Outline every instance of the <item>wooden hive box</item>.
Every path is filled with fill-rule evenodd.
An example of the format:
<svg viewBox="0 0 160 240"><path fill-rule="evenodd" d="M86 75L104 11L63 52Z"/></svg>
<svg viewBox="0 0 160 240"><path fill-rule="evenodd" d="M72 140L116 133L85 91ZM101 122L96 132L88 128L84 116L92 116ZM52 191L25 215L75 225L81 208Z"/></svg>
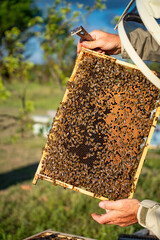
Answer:
<svg viewBox="0 0 160 240"><path fill-rule="evenodd" d="M60 232L54 231L50 229L46 230L42 232L29 237L22 240L96 240L94 239L88 238L80 236L74 235L69 234Z"/></svg>
<svg viewBox="0 0 160 240"><path fill-rule="evenodd" d="M46 180L62 186L97 198L102 200L107 199L113 200L125 198L132 198L143 164L158 118L160 109L159 104L159 91L140 71L136 66L96 52L89 50L83 48L77 59L73 72L70 79L67 84L67 89L58 109L48 136L48 140L43 152L43 155L32 183L36 184L38 178Z"/></svg>

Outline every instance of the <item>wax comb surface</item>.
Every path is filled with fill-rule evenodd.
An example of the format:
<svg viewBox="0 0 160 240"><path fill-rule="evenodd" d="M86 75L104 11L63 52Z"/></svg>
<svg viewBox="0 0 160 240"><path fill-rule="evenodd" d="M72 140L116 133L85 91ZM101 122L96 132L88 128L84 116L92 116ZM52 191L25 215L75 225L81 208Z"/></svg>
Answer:
<svg viewBox="0 0 160 240"><path fill-rule="evenodd" d="M152 113L158 107L159 91L152 83L150 83L140 71L133 67L124 66L117 63L115 59L84 49L79 56L74 70L70 80L67 84L67 90L63 100L58 109L51 128L41 162L36 176L47 179L54 182L58 181L68 184L74 188L82 189L101 199L106 198L112 200L131 197L135 189L136 182L140 173L146 153L145 148L147 149L151 136L148 138L148 142L145 143L151 129L152 131L157 120L158 112Z"/></svg>

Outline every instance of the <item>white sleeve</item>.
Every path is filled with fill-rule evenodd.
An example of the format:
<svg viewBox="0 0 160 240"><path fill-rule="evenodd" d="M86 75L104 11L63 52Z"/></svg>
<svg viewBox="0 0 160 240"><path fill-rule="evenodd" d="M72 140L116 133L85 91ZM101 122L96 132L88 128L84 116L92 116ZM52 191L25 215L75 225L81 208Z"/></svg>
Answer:
<svg viewBox="0 0 160 240"><path fill-rule="evenodd" d="M153 232L159 239L160 237L160 204L151 200L142 200L144 201L140 202L140 206L138 210L137 216L138 222L139 224Z"/></svg>

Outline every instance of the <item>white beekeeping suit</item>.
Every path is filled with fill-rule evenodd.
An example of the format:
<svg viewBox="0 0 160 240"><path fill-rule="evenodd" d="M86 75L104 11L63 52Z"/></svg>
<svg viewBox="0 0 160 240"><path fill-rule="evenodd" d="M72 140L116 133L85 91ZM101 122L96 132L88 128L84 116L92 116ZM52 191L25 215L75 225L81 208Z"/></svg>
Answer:
<svg viewBox="0 0 160 240"><path fill-rule="evenodd" d="M160 62L160 26L157 20L160 19L160 0L136 0L136 4L137 10L142 21L146 29L141 28L137 28L127 34L125 32L125 27L124 29L126 13L131 5L133 4L134 0L132 0L128 6L129 6L127 10L125 10L118 25L119 34L121 39L122 46L122 57L127 58L131 58L149 80L160 89L160 79L151 72L142 60L148 60L158 62ZM150 200L143 200L140 204L137 215L138 220L139 224L148 229L160 239L160 203ZM157 187L157 191L160 191L160 183Z"/></svg>
<svg viewBox="0 0 160 240"><path fill-rule="evenodd" d="M160 238L160 204L151 200L142 200L144 201L140 202L140 206L138 210L137 216L138 220L138 222L141 226L145 227L151 231L159 238Z"/></svg>
<svg viewBox="0 0 160 240"><path fill-rule="evenodd" d="M160 18L160 10L159 5L160 7L160 1L158 0L146 0L144 3L147 10L149 14L155 18L158 18L156 19Z"/></svg>

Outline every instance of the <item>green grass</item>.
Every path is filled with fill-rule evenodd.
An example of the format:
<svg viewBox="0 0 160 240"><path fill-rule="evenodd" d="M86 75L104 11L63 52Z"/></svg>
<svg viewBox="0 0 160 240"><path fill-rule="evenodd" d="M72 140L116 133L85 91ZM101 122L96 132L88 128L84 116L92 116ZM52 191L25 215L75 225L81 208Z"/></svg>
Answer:
<svg viewBox="0 0 160 240"><path fill-rule="evenodd" d="M33 115L46 115L48 114L48 110L56 110L58 107L62 99L64 94L65 88L62 90L60 87L53 83L49 83L42 85L41 85L37 83L31 83L27 85L26 98L26 100L32 102L34 107L34 111L30 113L30 118L32 114ZM18 117L20 112L20 110L22 107L22 102L20 99L19 95L21 95L25 87L26 87L24 83L9 83L11 84L7 87L9 88L11 92L11 96L6 100L2 102L0 102L0 127L4 125L15 123L15 121L11 118L5 118L1 117L1 114L6 114L10 116L13 116ZM0 143L4 143L8 144L10 142L17 140L17 139L20 135L20 127L22 126L22 122L18 121L16 127L10 127L10 129L4 130L0 135ZM31 135L29 131L27 133L29 134L26 134L27 129L26 127L25 133L26 137ZM1 120L5 120L4 119L6 120L1 123Z"/></svg>
<svg viewBox="0 0 160 240"><path fill-rule="evenodd" d="M58 106L64 94L65 89L62 91L56 84L52 83L41 85L37 83L31 83L27 85L27 100L29 100L33 101L36 113L44 113L47 111L45 110L53 109L57 109ZM5 101L0 105L0 112L5 112L5 113L9 111L10 113L18 111L18 110L21 106L21 102L19 97L18 97L17 93L22 93L23 90L25 86L24 84L16 83L12 83L14 84L10 84L9 88L11 89L11 96Z"/></svg>
<svg viewBox="0 0 160 240"><path fill-rule="evenodd" d="M0 161L1 165L0 172L0 239L5 240L20 240L50 228L52 230L103 240L117 240L120 233L132 233L142 228L138 224L123 228L117 226L101 225L95 222L90 216L92 212L103 213L103 210L98 207L98 200L70 190L66 190L60 187L44 181L39 180L36 186L32 185L32 180L41 156L41 150L44 146L47 140L42 137L34 137L26 139L18 139L13 142L9 135L11 131L7 131L5 134L1 134L4 138L0 146ZM134 196L140 200L148 198L159 202L160 196L159 186L160 184L160 177L159 173L160 165L160 150L149 150ZM31 84L30 88L29 97L35 101L36 111L42 114L49 109L57 108L61 97L59 96L60 90L50 86L41 86L37 84ZM12 97L8 101L0 106L0 111L5 111L8 113L18 111L19 103L15 102L17 98ZM16 88L20 86L13 86Z"/></svg>
<svg viewBox="0 0 160 240"><path fill-rule="evenodd" d="M13 239L18 240L50 228L54 230L72 234L99 239L117 239L118 234L126 232L130 233L139 227L136 225L124 229L119 227L100 225L92 220L90 214L93 212L101 212L98 208L98 202L97 200L69 190L64 190L63 188L54 186L52 184L44 182L38 182L38 186L31 186L31 182L27 180L27 182L10 187L8 190L3 191L0 195L1 201L0 206L2 210L0 221L1 222L0 227L1 231L4 236L4 239L8 240ZM26 191L24 187L24 186L26 186Z"/></svg>

